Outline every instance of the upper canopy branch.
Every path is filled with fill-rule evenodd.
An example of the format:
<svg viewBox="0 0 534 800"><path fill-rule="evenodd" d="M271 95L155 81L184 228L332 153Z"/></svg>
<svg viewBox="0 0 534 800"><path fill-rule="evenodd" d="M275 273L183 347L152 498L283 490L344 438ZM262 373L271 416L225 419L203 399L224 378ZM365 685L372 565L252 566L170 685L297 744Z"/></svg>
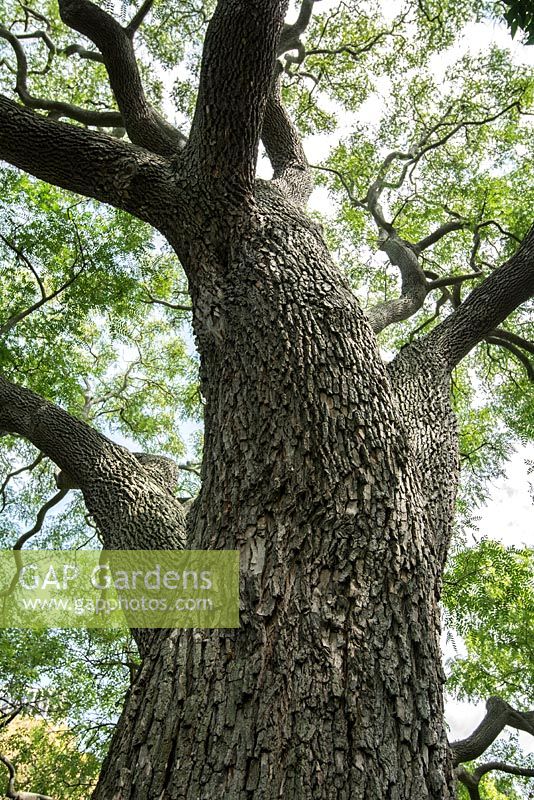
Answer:
<svg viewBox="0 0 534 800"><path fill-rule="evenodd" d="M123 28L112 16L88 0L59 0L61 18L68 26L90 39L100 51L110 79L110 84L121 113L123 122L131 141L161 155L171 157L185 145L186 137L161 117L150 104L145 95L134 52L132 38L137 26L148 9L143 7L143 13L138 20L136 16L127 28Z"/></svg>
<svg viewBox="0 0 534 800"><path fill-rule="evenodd" d="M50 116L56 118L67 117L85 125L100 126L117 126L122 124L121 117L117 112L109 111L96 111L83 108L71 103L51 100L34 96L29 90L27 82L28 74L28 65L24 49L20 41L20 37L0 24L0 37L6 40L12 46L17 62L15 90L23 103L29 108L48 111Z"/></svg>
<svg viewBox="0 0 534 800"><path fill-rule="evenodd" d="M429 292L437 288L458 284L472 277L477 267L475 258L470 259L473 273L469 275L444 277L428 280L420 260L422 253L453 232L470 228L474 231L475 243L479 241L481 228L494 224L503 235L510 236L495 220L482 220L475 224L445 207L446 211L452 218L441 224L420 240L411 242L400 236L395 224L395 218L389 218L382 205L381 199L385 189L400 189L411 172L428 152L444 145L461 130L490 124L514 109L521 112L520 99L514 99L505 106L478 119L451 120L451 109L424 133L413 146L406 150L393 150L384 157L364 197L359 200L354 194L350 180L337 170L329 168L325 170L336 175L345 189L352 206L369 212L378 227L380 248L386 252L391 264L399 268L401 279L400 296L380 303L368 310L367 315L374 331L378 333L390 325L408 319L421 308ZM389 177L391 170L397 164L403 164L397 176Z"/></svg>
<svg viewBox="0 0 534 800"><path fill-rule="evenodd" d="M271 90L276 53L288 0L220 0L206 32L197 102L188 146L202 178L219 187L222 194L231 193L239 200L252 194L258 146L268 94Z"/></svg>
<svg viewBox="0 0 534 800"><path fill-rule="evenodd" d="M310 23L315 3L321 0L302 0L301 5L297 19L293 24L284 24L278 47L277 55L281 55L292 49L298 49L300 45L300 38Z"/></svg>
<svg viewBox="0 0 534 800"><path fill-rule="evenodd" d="M502 108L477 119L463 119L456 122L448 122L449 111L433 126L411 147L406 151L395 150L389 153L383 160L377 171L377 176L370 186L364 201L380 226L387 227L379 202L379 198L385 189L397 189L401 187L409 173L410 168L414 167L430 152L444 145L460 131L475 127L479 127L492 123L513 110L521 112L521 100L516 98ZM403 166L397 177L388 180L388 175L395 162L403 162ZM440 128L445 128L445 132L441 133Z"/></svg>
<svg viewBox="0 0 534 800"><path fill-rule="evenodd" d="M534 363L520 347L499 335L499 328L496 331L492 331L491 334L485 337L485 341L505 349L513 355L523 366L530 381L534 382Z"/></svg>
<svg viewBox="0 0 534 800"><path fill-rule="evenodd" d="M475 288L463 303L447 318L425 338L427 347L439 350L449 369L453 369L477 343L489 335L499 325L520 305L534 295L534 225L527 234L517 251L504 264L489 275L480 285Z"/></svg>

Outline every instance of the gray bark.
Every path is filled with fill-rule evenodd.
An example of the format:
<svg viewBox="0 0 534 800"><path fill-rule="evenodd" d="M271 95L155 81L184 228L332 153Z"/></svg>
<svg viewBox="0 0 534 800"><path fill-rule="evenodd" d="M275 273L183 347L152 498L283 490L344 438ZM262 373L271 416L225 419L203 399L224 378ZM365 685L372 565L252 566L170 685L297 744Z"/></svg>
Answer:
<svg viewBox="0 0 534 800"><path fill-rule="evenodd" d="M453 796L451 767L443 724L438 607L440 572L435 560L435 539L449 534L433 524L435 509L449 506L435 484L423 482L417 463L422 445L409 426L423 424L412 409L408 417L378 353L375 338L344 279L332 263L315 225L272 192L257 198L263 224L231 244L232 260L208 290L218 300L216 313L194 317L203 366L203 394L206 399L206 438L202 493L189 514L189 547L240 547L242 554L242 628L238 631L159 634L144 664L120 721L95 799L113 798L275 798L286 796L304 800L327 798L448 798ZM449 395L437 391L436 413ZM206 289L192 285L194 302ZM444 435L441 428L436 431L436 450Z"/></svg>

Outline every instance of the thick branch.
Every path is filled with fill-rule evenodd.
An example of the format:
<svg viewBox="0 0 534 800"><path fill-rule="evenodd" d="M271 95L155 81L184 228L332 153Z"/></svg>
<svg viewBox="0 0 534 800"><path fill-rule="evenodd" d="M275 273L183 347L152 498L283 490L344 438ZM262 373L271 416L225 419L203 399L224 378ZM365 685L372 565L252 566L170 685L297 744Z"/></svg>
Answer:
<svg viewBox="0 0 534 800"><path fill-rule="evenodd" d="M429 334L426 340L428 347L436 348L440 350L450 370L478 343L503 321L520 305L534 295L534 227L532 227L515 254L477 287L471 293L455 312Z"/></svg>
<svg viewBox="0 0 534 800"><path fill-rule="evenodd" d="M221 187L221 193L230 193L239 201L252 195L258 145L267 98L271 89L277 48L288 0L219 0L206 34L197 102L189 143L201 176L211 183Z"/></svg>
<svg viewBox="0 0 534 800"><path fill-rule="evenodd" d="M374 331L378 333L391 324L408 319L421 308L428 293L428 288L425 275L411 246L395 234L389 234L382 243L381 247L387 254L391 263L399 268L402 280L400 297L378 304L367 312L367 316Z"/></svg>
<svg viewBox="0 0 534 800"><path fill-rule="evenodd" d="M144 20L150 11L154 3L154 0L144 0L141 6L132 19L128 25L126 29L130 36L133 36L142 24Z"/></svg>
<svg viewBox="0 0 534 800"><path fill-rule="evenodd" d="M109 77L111 86L122 116L123 123L132 142L161 155L170 157L185 146L186 137L162 118L149 103L145 95L134 52L132 38L138 22L135 17L133 27L124 28L109 14L88 0L59 0L61 18L68 26L90 39L101 52Z"/></svg>
<svg viewBox="0 0 534 800"><path fill-rule="evenodd" d="M3 431L21 435L30 441L58 465L64 478L61 488L66 488L66 483L81 488L88 510L95 519L106 549L180 549L185 545L184 516L180 504L169 490L166 475L159 460L146 456L140 459L122 447L114 443L82 421L25 388L19 387L0 377L0 427Z"/></svg>
<svg viewBox="0 0 534 800"><path fill-rule="evenodd" d="M314 6L319 0L302 0L301 5L297 19L292 25L285 24L283 28L278 47L278 56L292 49L297 49L299 45L300 36L304 33L310 22Z"/></svg>
<svg viewBox="0 0 534 800"><path fill-rule="evenodd" d="M262 130L262 140L273 169L273 181L298 205L305 206L313 188L313 181L310 169L301 142L300 135L289 116L283 104L281 93L281 83L279 77L274 83L266 104Z"/></svg>
<svg viewBox="0 0 534 800"><path fill-rule="evenodd" d="M28 110L0 95L0 158L43 180L61 187L102 201L126 210L147 221L154 223L153 209L161 209L161 195L169 192L170 169L165 161L152 154L103 134L47 119Z"/></svg>
<svg viewBox="0 0 534 800"><path fill-rule="evenodd" d="M468 761L474 760L484 753L506 726L522 730L534 735L534 711L526 712L519 712L513 709L508 703L497 697L490 697L486 704L487 713L481 723L468 738L451 743L451 747L453 762L455 766Z"/></svg>
<svg viewBox="0 0 534 800"><path fill-rule="evenodd" d="M430 290L452 286L456 286L465 282L466 281L476 279L480 279L482 273L478 273L469 273L458 275L446 276L439 278L435 278L428 282L428 289ZM428 276L428 272L424 273Z"/></svg>
<svg viewBox="0 0 534 800"><path fill-rule="evenodd" d="M283 105L281 93L281 74L283 70L282 63L278 63L266 106L261 137L273 169L273 181L298 205L305 206L313 188L312 174L303 149L300 135ZM277 56L281 56L290 50L297 50L305 56L305 50L300 38L309 24L316 0L303 0L297 19L292 25L285 24L277 48Z"/></svg>

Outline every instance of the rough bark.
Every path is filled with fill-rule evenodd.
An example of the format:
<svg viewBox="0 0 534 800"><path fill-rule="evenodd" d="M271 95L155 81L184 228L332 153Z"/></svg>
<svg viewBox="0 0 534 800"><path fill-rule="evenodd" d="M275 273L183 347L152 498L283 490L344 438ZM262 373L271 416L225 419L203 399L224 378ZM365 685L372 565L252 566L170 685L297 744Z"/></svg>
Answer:
<svg viewBox="0 0 534 800"><path fill-rule="evenodd" d="M281 98L281 85L277 77L268 98L262 128L262 140L273 169L273 185L277 185L286 197L292 199L297 205L305 207L313 187L313 180L303 148L297 131L288 115Z"/></svg>
<svg viewBox="0 0 534 800"><path fill-rule="evenodd" d="M519 306L534 295L534 225L527 234L515 253L475 289L471 293L455 312L445 319L428 337L428 346L441 354L449 370L455 366L484 338Z"/></svg>
<svg viewBox="0 0 534 800"><path fill-rule="evenodd" d="M12 384L0 376L0 427L2 431L22 435L53 460L62 471L58 483L62 487L81 488L87 508L97 523L105 549L181 549L184 545L184 514L179 503L169 490L167 476L155 470L153 464L146 463L79 420L30 391Z"/></svg>
<svg viewBox="0 0 534 800"><path fill-rule="evenodd" d="M175 177L167 161L147 151L120 141L110 136L48 119L24 108L0 94L0 154L1 158L43 180L126 210L155 225L157 218L162 221L162 197L172 206L176 199L176 183L171 183L171 178ZM172 209L174 218L180 207Z"/></svg>
<svg viewBox="0 0 534 800"><path fill-rule="evenodd" d="M146 659L119 724L95 799L188 798L347 798L452 798L452 776L444 730L438 635L439 570L435 567L434 546L427 538L435 503L420 479L406 423L372 333L342 275L334 268L315 225L272 192L258 200L262 220L231 245L232 259L214 278L211 296L218 296L217 328L196 317L196 332L203 363L203 394L206 398L206 441L202 492L189 515L189 547L242 549L242 628L237 631L160 634ZM194 303L199 288L192 286Z"/></svg>
<svg viewBox="0 0 534 800"><path fill-rule="evenodd" d="M266 102L272 81L277 47L282 29L287 0L264 0L260 2L237 0L228 0L218 5L206 32L198 97L188 147L193 154L199 181L209 184L212 195L221 195L227 201L241 201L252 195L258 146Z"/></svg>

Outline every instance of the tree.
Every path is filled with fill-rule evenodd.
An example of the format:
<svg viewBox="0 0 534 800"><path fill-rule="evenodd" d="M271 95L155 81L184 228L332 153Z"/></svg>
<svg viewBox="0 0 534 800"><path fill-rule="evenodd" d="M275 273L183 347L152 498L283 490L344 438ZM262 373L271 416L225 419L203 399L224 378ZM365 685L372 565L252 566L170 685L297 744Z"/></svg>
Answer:
<svg viewBox="0 0 534 800"><path fill-rule="evenodd" d="M402 140L406 114L412 116L409 141L383 155L359 130L335 151L324 172L344 195L340 225L326 235L342 253L349 232L365 237L372 226L380 248L401 276L400 293L362 310L348 277L332 259L320 224L305 211L313 176L280 89L283 70L296 80L328 74L328 63L339 54L341 80L330 88L350 104L358 87L361 101L371 89L350 83L353 65L384 56L379 47L387 40L389 67L398 56L416 73L421 51L407 46L403 25L416 25L429 49L445 46L462 10L446 3L415 3L387 25L374 24L375 9L344 5L309 28L314 2L303 0L294 23L286 24L283 0L219 0L204 36L201 68L189 136L168 123L146 96L132 43L152 5L149 0L124 24L88 0L59 0L60 19L98 49L53 41L59 24L23 5L27 25L0 28L0 35L14 52L17 101L0 96L0 157L34 177L129 213L156 229L172 247L186 273L200 362L200 389L204 405L204 444L199 495L189 510L172 492L176 478L163 462L141 460L87 421L17 382L14 366L0 380L0 428L33 444L60 468L60 487L78 487L105 547L126 549L237 548L242 552L241 630L135 632L143 661L124 706L94 798L275 798L453 798L454 768L479 756L506 724L533 733L533 712L515 710L502 699L489 699L487 718L468 740L448 745L444 726L438 602L451 535L459 467L458 429L451 401L451 374L482 341L505 349L530 379L532 344L512 327L534 291L534 228L528 229L528 187L510 208L504 146L530 146L521 121L532 94L531 84L492 50L485 84L478 74L445 101L432 102L431 78L417 73L409 82L391 72L392 102L399 106L377 138ZM44 43L52 60L58 50L96 65L88 81L97 109L32 95L24 39ZM469 178L482 184L477 203L448 204L453 185L462 187L471 153L495 155L502 170ZM455 267L454 233L470 237L469 271L432 269L433 256ZM76 264L51 292L28 265L39 285L41 307L78 280ZM321 109L302 114L307 95L290 84L284 99L306 125ZM254 178L260 138L274 170L272 181ZM7 333L33 313L33 304L6 319ZM100 86L103 64L117 108L101 110L109 100ZM500 237L501 265L488 264L495 230ZM409 333L402 324L420 312L426 315L420 331ZM458 772L474 798L480 776ZM383 331L381 343L397 352L390 362L382 359L377 335ZM23 263L26 251L9 237L6 245ZM428 302L438 292L436 315L429 325ZM424 196L416 189L418 169L429 187ZM428 157L435 156L433 176L424 178ZM456 148L459 133L467 140L462 158ZM461 290L469 279L478 283L466 297ZM177 84L184 109L189 94ZM179 41L171 38L166 58ZM32 30L36 20L49 30Z"/></svg>

